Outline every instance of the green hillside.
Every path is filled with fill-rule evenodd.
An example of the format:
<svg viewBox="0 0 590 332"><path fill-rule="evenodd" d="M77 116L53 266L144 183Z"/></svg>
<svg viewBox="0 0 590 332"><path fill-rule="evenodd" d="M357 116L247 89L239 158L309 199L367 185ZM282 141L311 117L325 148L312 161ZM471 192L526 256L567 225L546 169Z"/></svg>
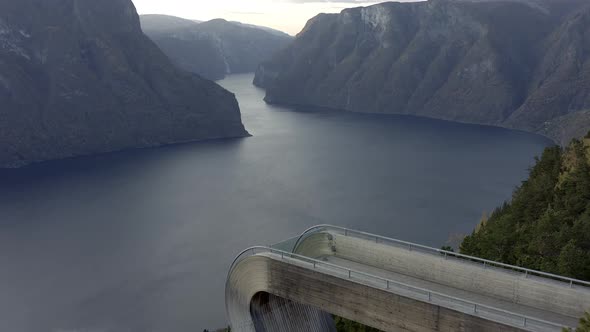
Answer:
<svg viewBox="0 0 590 332"><path fill-rule="evenodd" d="M511 200L495 210L489 218L484 218L473 233L465 238L461 246L461 253L543 271L590 281L590 133L582 140L573 140L567 148L555 147L547 148L530 171L529 178L516 189ZM355 332L378 331L338 317L336 320L338 332ZM590 331L590 314L583 319L577 331L582 332Z"/></svg>
<svg viewBox="0 0 590 332"><path fill-rule="evenodd" d="M547 148L531 170L529 177L514 193L511 201L496 209L488 219L483 219L472 235L466 237L461 245L461 253L584 280L590 280L590 132L581 140L574 140L564 149L557 147ZM590 332L590 313L580 321L577 332Z"/></svg>
<svg viewBox="0 0 590 332"><path fill-rule="evenodd" d="M555 147L547 148L531 170L529 178L514 192L512 201L496 209L488 220L483 220L474 233L466 237L461 246L461 253L585 280L590 280L590 132L583 141L573 140L566 149Z"/></svg>

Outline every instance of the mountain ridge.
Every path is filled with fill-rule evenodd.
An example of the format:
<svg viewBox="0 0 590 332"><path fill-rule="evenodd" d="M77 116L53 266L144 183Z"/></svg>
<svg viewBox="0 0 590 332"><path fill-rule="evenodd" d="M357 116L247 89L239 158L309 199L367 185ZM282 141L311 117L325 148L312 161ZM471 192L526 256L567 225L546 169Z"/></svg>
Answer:
<svg viewBox="0 0 590 332"><path fill-rule="evenodd" d="M550 135L563 130L557 128L549 129L552 119L588 108L585 71L578 75L581 82L562 89L550 88L564 82L573 65L563 63L556 74L550 70L565 46L576 50L571 63L587 63L589 57L579 40L569 40L565 32L569 23L583 31L588 27L584 14L590 7L586 2L575 0L557 2L549 0L505 1L433 0L427 2L407 3L392 2L343 10L340 14L323 14L311 19L292 44L259 67L253 83L267 90L266 100L270 103L316 106L359 112L408 114L461 122L501 126ZM564 100L569 92L578 103L565 108L562 103L557 110L546 102L547 92L543 92L543 84ZM570 133L550 137L564 144L572 138ZM545 4L545 10L529 3Z"/></svg>
<svg viewBox="0 0 590 332"><path fill-rule="evenodd" d="M213 83L177 69L157 47L142 33L135 8L130 0L106 0L99 3L71 0L24 0L20 1L0 0L0 102L3 106L0 116L0 167L16 167L34 162L134 148L224 137L242 137L248 135L242 124L238 105L234 95Z"/></svg>
<svg viewBox="0 0 590 332"><path fill-rule="evenodd" d="M155 22L151 17L142 17L142 27L144 31L179 67L212 80L222 79L228 74L254 72L261 61L269 57L276 51L284 47L292 40L291 36L273 29L219 19L190 24L186 20L170 16L159 16L159 21Z"/></svg>

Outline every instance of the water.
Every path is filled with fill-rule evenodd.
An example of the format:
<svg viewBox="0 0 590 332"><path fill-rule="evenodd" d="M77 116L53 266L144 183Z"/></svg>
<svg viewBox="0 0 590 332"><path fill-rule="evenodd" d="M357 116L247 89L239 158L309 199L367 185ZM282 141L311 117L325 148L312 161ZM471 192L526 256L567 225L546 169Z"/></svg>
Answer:
<svg viewBox="0 0 590 332"><path fill-rule="evenodd" d="M455 234L470 232L482 215L510 197L512 190L525 176L535 157L551 142L538 136L502 129L407 117L326 112L296 111L264 105L262 91L250 85L251 74L228 77L220 83L237 94L243 113L243 120L253 138L199 143L43 163L22 169L0 171L0 331L15 332L136 332L200 331L225 325L224 284L227 270L237 252L251 245L268 244L293 236L313 224L330 223L439 247Z"/></svg>

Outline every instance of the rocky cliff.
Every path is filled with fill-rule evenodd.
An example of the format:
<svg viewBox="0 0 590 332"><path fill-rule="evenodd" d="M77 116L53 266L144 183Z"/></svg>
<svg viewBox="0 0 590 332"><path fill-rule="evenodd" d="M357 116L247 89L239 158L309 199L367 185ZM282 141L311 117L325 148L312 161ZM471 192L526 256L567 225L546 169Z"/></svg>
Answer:
<svg viewBox="0 0 590 332"><path fill-rule="evenodd" d="M218 19L200 23L169 16L157 15L141 16L143 30L179 67L213 80L224 78L226 74L254 72L262 60L269 59L272 54L288 45L293 40L291 36L272 29Z"/></svg>
<svg viewBox="0 0 590 332"><path fill-rule="evenodd" d="M131 0L82 1L78 0L0 0L0 167L18 166L37 161L118 150L213 138L246 136L235 96L213 83L177 69L159 49L142 33L138 16Z"/></svg>
<svg viewBox="0 0 590 332"><path fill-rule="evenodd" d="M463 122L497 125L547 134L565 143L578 131L562 127L574 121L551 121L560 117L577 118L576 113L590 108L589 67L590 6L586 0L524 0L488 1L431 0L417 3L385 3L363 8L346 9L339 14L323 14L313 18L290 46L259 66L254 83L267 89L266 102L325 107L360 112L409 114ZM584 119L587 114L582 112L578 115Z"/></svg>

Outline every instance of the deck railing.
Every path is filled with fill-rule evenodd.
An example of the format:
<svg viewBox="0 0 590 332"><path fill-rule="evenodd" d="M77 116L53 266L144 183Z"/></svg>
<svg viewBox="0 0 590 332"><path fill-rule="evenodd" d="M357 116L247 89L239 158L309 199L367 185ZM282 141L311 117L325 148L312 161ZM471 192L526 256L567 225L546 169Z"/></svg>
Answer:
<svg viewBox="0 0 590 332"><path fill-rule="evenodd" d="M537 276L566 283L571 287L577 285L585 287L590 287L590 282L529 269L502 263L471 256L426 246L409 242L386 237L365 232L353 230L342 227L330 225L319 225L310 228L303 232L293 247L293 251L295 252L299 243L306 237L312 234L324 231L333 232L346 236L354 237L366 240L373 240L379 243L393 245L411 250L416 250L427 253L433 254L447 258L454 258L481 264L483 268L492 267L498 267L510 271L515 271L523 274L525 278L532 276Z"/></svg>
<svg viewBox="0 0 590 332"><path fill-rule="evenodd" d="M564 326L551 322L528 316L517 314L501 309L422 288L355 270L282 250L261 246L254 246L243 251L234 259L229 272L230 276L236 264L249 257L259 255L265 255L271 258L283 261L337 277L411 298L483 318L496 322L532 331L561 331Z"/></svg>

